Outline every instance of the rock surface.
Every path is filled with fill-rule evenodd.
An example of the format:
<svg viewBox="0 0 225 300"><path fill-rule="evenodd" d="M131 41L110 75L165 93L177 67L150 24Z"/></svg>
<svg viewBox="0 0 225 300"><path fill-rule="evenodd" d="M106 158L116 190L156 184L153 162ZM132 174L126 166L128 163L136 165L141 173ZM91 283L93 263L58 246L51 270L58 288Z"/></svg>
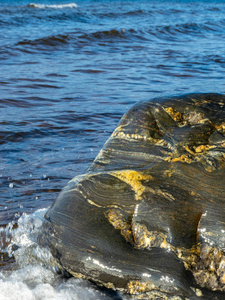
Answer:
<svg viewBox="0 0 225 300"><path fill-rule="evenodd" d="M89 279L103 286L128 292L138 299L225 299L225 147L225 96L217 94L192 94L179 97L161 98L137 104L124 115L119 124L98 155L86 174L73 178L62 191L46 215L45 234L53 253L63 267L74 276Z"/></svg>

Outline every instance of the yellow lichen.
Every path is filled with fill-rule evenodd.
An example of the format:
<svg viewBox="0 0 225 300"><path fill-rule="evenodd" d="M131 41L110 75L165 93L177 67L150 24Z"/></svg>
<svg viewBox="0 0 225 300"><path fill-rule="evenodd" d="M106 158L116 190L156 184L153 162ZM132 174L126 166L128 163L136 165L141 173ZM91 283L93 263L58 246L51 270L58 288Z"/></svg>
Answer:
<svg viewBox="0 0 225 300"><path fill-rule="evenodd" d="M180 157L176 157L172 159L172 162L185 162L189 164L194 161L187 155L181 155Z"/></svg>
<svg viewBox="0 0 225 300"><path fill-rule="evenodd" d="M166 241L166 235L160 232L154 231L149 231L146 226L138 223L132 223L132 228L134 243L135 247L139 249L148 249L156 247L168 249L171 249L171 245Z"/></svg>
<svg viewBox="0 0 225 300"><path fill-rule="evenodd" d="M155 283L154 285L151 281L142 282L136 281L130 281L127 285L128 292L131 294L135 294L144 293L151 290L156 289Z"/></svg>
<svg viewBox="0 0 225 300"><path fill-rule="evenodd" d="M172 169L167 169L169 170L165 170L163 173L163 176L164 178L171 177L174 172L174 170Z"/></svg>
<svg viewBox="0 0 225 300"><path fill-rule="evenodd" d="M225 257L223 251L218 248L216 248L207 244L198 244L190 249L175 248L175 251L178 257L183 260L185 268L191 271L197 283L200 287L207 288L213 290L225 291Z"/></svg>
<svg viewBox="0 0 225 300"><path fill-rule="evenodd" d="M153 180L153 177L150 175L146 175L136 171L132 170L121 170L119 171L114 171L110 172L110 174L118 178L131 186L132 190L135 192L135 196L136 200L140 200L142 195L145 190L145 186L140 182L142 181L147 180Z"/></svg>
<svg viewBox="0 0 225 300"><path fill-rule="evenodd" d="M217 146L211 145L200 145L196 147L194 147L195 152L197 153L201 153L205 151L207 151L216 147Z"/></svg>
<svg viewBox="0 0 225 300"><path fill-rule="evenodd" d="M164 108L166 112L170 115L173 120L177 122L183 122L183 117L181 113L180 112L176 112L172 107L166 107L168 108Z"/></svg>
<svg viewBox="0 0 225 300"><path fill-rule="evenodd" d="M193 155L195 154L194 151L193 151L188 147L190 146L186 146L185 149L187 152Z"/></svg>
<svg viewBox="0 0 225 300"><path fill-rule="evenodd" d="M176 150L175 153L171 154L165 158L164 159L165 161L170 162L182 162L187 163L189 164L193 162L197 162L201 161L202 155L204 155L206 151L216 148L216 146L214 145L198 145L200 146L195 146L194 145L193 150L188 147L190 146L185 146L185 149L187 153L180 155ZM208 169L211 170L211 168Z"/></svg>
<svg viewBox="0 0 225 300"><path fill-rule="evenodd" d="M86 279L86 276L80 273L74 272L72 270L68 270L68 271L73 277L77 278L81 279L79 278Z"/></svg>
<svg viewBox="0 0 225 300"><path fill-rule="evenodd" d="M216 125L215 128L220 132L224 133L225 131L225 122L223 122L219 125Z"/></svg>
<svg viewBox="0 0 225 300"><path fill-rule="evenodd" d="M221 276L220 277L220 281L224 286L225 284L225 273Z"/></svg>
<svg viewBox="0 0 225 300"><path fill-rule="evenodd" d="M215 169L213 167L209 166L205 166L205 170L209 173L212 173Z"/></svg>
<svg viewBox="0 0 225 300"><path fill-rule="evenodd" d="M175 156L169 155L169 156L164 158L165 161L170 162L181 162L185 163L184 162L189 164L193 162L193 159L190 158L189 154L184 154L179 156L173 155ZM177 153L176 153L177 155L179 154Z"/></svg>
<svg viewBox="0 0 225 300"><path fill-rule="evenodd" d="M117 209L109 209L105 214L107 218L111 224L115 229L120 230L121 235L125 238L127 242L131 242L133 241L133 237L131 229L131 225L125 219L122 213Z"/></svg>

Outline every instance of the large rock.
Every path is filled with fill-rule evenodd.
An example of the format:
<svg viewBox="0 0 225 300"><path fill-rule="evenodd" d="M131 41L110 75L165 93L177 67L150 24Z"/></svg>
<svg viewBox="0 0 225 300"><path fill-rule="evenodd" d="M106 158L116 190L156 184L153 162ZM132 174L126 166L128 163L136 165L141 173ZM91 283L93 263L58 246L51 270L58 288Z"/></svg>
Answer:
<svg viewBox="0 0 225 300"><path fill-rule="evenodd" d="M196 299L200 296L204 299L225 299L225 141L225 96L214 94L193 94L180 97L162 98L136 104L121 120L119 124L98 155L86 174L73 178L62 191L46 215L45 234L53 253L63 267L74 276L86 278L106 287L125 291L143 299Z"/></svg>

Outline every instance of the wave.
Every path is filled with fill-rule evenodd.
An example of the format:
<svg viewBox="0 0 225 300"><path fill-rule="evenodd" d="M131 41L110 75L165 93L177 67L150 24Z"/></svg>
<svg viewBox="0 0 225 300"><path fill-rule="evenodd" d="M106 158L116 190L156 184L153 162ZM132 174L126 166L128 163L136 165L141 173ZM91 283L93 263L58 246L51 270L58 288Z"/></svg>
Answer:
<svg viewBox="0 0 225 300"><path fill-rule="evenodd" d="M37 51L37 47L52 47L56 48L65 46L68 47L68 44L72 44L74 46L81 46L90 43L109 42L111 43L121 41L121 42L136 41L148 41L153 39L164 40L181 40L194 39L200 36L202 37L206 36L211 31L215 31L219 32L221 29L215 28L216 24L208 24L186 23L181 24L152 26L144 28L138 30L131 28L112 29L99 31L88 32L88 33L80 31L81 32L71 32L67 33L48 36L32 40L33 39L25 39L19 42L15 45L20 46L26 46L35 47ZM27 47L25 51L28 51Z"/></svg>
<svg viewBox="0 0 225 300"><path fill-rule="evenodd" d="M42 4L31 3L27 5L29 6L27 7L36 8L42 9L49 8L57 9L70 8L76 8L78 7L76 3L60 4L50 4L52 5Z"/></svg>
<svg viewBox="0 0 225 300"><path fill-rule="evenodd" d="M223 32L223 28L220 27L218 22L211 23L209 22L196 23L189 22L185 23L176 23L172 25L161 25L154 27L156 28L151 28L145 32L146 35L153 36L156 38L161 40L186 42L188 41L195 40L199 38L207 38L208 35L212 32L217 32L218 34Z"/></svg>
<svg viewBox="0 0 225 300"><path fill-rule="evenodd" d="M34 46L36 50L39 50L35 47L55 47L67 44L71 38L71 36L66 34L64 35L60 34L58 35L54 36L49 36L38 39L32 40L28 40L26 39L17 43L17 46Z"/></svg>
<svg viewBox="0 0 225 300"><path fill-rule="evenodd" d="M41 47L41 49L44 47L53 47L55 48L65 46L67 47L70 42L75 46L75 45L79 46L91 42L108 41L112 42L118 40L126 40L131 34L131 36L136 32L132 29L128 30L123 29L119 30L113 29L112 30L100 31L89 33L78 34L74 33L62 34L47 36L37 39L31 40L26 39L18 42L15 46L26 46L35 47L35 51L36 50ZM25 51L28 51L27 47Z"/></svg>

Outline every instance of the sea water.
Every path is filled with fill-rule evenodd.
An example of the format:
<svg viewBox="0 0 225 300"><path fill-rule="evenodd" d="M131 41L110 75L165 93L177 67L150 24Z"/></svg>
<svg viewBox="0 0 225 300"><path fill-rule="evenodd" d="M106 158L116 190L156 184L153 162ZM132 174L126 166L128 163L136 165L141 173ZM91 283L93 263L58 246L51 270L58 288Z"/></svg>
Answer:
<svg viewBox="0 0 225 300"><path fill-rule="evenodd" d="M35 1L19 0L0 0L0 227L0 300L17 299L106 299L110 298L119 299L126 296L119 294L110 294L98 289L91 283L79 279L62 277L60 268L51 256L49 251L38 244L41 232L44 213L54 200L61 189L74 176L85 172L125 112L136 102L160 96L177 95L195 92L225 92L225 3L221 1L199 1L103 0L99 1L83 0L76 1L52 0Z"/></svg>

